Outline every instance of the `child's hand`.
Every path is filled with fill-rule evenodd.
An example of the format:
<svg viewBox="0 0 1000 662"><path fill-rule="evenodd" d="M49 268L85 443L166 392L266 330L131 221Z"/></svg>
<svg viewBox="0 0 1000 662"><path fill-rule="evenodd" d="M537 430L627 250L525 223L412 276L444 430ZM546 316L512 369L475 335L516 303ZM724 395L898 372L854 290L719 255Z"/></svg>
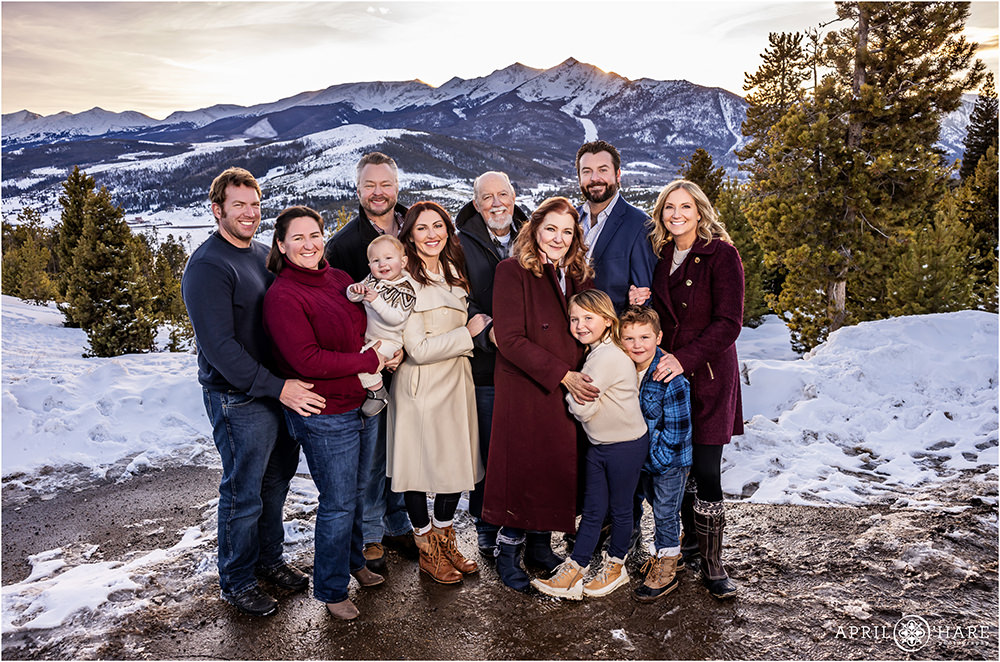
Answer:
<svg viewBox="0 0 1000 662"><path fill-rule="evenodd" d="M364 284L360 283L354 283L349 286L349 291L357 295L361 295L366 293L366 288Z"/></svg>
<svg viewBox="0 0 1000 662"><path fill-rule="evenodd" d="M376 299L379 295L379 293L373 289L366 286L364 294L364 300L370 303Z"/></svg>

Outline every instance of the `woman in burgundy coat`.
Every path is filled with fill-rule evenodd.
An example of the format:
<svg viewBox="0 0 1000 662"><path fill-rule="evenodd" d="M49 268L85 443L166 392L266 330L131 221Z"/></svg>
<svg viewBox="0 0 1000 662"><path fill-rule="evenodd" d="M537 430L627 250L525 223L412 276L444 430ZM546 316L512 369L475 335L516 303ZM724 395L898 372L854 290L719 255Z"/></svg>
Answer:
<svg viewBox="0 0 1000 662"><path fill-rule="evenodd" d="M499 263L494 280L494 331L498 352L495 373L495 402L482 517L488 522L502 526L497 539L497 567L504 584L517 590L526 590L530 581L517 559L521 544L527 541L525 561L550 571L563 561L550 548L551 530L573 532L575 528L577 484L577 425L565 406L563 387L581 402L595 399L597 391L578 370L584 349L570 335L566 301L575 293L592 287L592 271L586 261L586 252L576 210L566 198L548 198L538 207L518 234L511 257Z"/></svg>
<svg viewBox="0 0 1000 662"><path fill-rule="evenodd" d="M659 196L653 212L654 227L651 236L654 251L659 257L652 283L652 305L662 320L664 356L652 378L668 380L683 373L690 383L693 440L693 463L681 509L684 532L682 548L686 565L695 562L700 552L703 581L713 596L724 599L735 596L736 587L729 579L720 559L725 521L721 483L721 452L732 436L743 434L743 425L739 369L735 343L742 326L744 286L742 260L707 197L697 185L684 179L668 183ZM642 293L633 289L629 298L641 304Z"/></svg>

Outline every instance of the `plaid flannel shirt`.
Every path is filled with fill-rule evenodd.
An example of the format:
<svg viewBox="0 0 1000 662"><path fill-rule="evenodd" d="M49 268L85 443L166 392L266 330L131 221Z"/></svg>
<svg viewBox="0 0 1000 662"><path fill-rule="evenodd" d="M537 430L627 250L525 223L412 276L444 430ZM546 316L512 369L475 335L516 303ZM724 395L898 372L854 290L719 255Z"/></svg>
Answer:
<svg viewBox="0 0 1000 662"><path fill-rule="evenodd" d="M655 475L663 474L667 469L691 467L692 462L690 396L689 382L680 374L668 383L652 380L651 376L664 353L658 347L652 361L640 385L640 406L650 434L650 448L643 470Z"/></svg>

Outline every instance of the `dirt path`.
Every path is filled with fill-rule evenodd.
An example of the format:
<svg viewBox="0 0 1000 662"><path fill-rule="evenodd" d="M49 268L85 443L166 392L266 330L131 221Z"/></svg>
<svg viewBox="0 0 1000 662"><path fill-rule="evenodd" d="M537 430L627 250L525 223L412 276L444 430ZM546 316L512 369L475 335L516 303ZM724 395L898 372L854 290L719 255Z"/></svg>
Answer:
<svg viewBox="0 0 1000 662"><path fill-rule="evenodd" d="M279 613L265 620L241 616L217 599L217 579L212 568L198 570L211 550L204 549L139 581L145 606L93 629L94 615L82 614L56 631L4 632L2 655L7 659L688 659L997 659L997 516L995 496L984 501L956 487L948 493L952 505L967 506L958 514L882 507L824 508L733 503L728 511L727 565L741 588L741 597L725 604L708 597L694 573L687 572L675 593L652 605L638 605L624 588L607 597L572 603L514 593L501 586L491 566L458 586L438 586L419 573L415 564L391 554L387 583L379 588L351 593L363 616L351 623L334 622L308 594L282 596ZM3 584L12 584L28 575L27 555L71 543L96 544L102 559L109 560L136 550L170 547L184 527L203 524L206 503L214 497L218 471L187 467L147 474L121 485L102 485L44 500L5 490L3 512ZM920 648L910 655L896 645L892 632L903 615L922 616L930 632L910 642ZM303 569L312 567L311 543L290 545L289 554ZM467 521L460 521L460 547L474 550L474 535Z"/></svg>

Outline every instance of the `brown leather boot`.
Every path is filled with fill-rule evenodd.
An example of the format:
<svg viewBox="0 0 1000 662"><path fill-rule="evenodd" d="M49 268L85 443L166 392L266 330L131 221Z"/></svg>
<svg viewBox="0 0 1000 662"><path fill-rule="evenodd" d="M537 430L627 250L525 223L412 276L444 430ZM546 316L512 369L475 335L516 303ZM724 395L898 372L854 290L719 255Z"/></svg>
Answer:
<svg viewBox="0 0 1000 662"><path fill-rule="evenodd" d="M437 536L441 550L453 567L464 574L473 574L478 572L479 568L477 563L464 557L457 547L457 543L453 526L449 526L444 528L432 527L432 534Z"/></svg>
<svg viewBox="0 0 1000 662"><path fill-rule="evenodd" d="M453 566L443 552L439 539L432 531L424 535L418 535L415 529L413 536L419 553L419 566L421 571L426 573L435 581L445 584L453 584L462 581L462 573Z"/></svg>
<svg viewBox="0 0 1000 662"><path fill-rule="evenodd" d="M659 557L654 555L648 559L643 569L648 569L645 578L644 583L639 585L634 592L635 599L641 602L652 602L676 589L679 583L676 574L678 562L681 558L681 554L673 556Z"/></svg>

